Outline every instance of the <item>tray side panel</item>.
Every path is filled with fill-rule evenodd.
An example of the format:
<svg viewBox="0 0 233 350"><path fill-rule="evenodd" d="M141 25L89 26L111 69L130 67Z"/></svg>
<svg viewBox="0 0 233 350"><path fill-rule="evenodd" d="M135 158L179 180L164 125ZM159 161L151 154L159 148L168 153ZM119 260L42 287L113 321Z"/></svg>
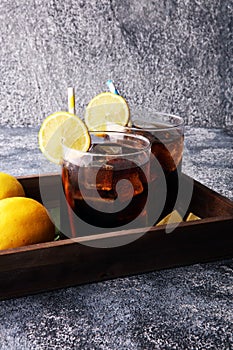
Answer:
<svg viewBox="0 0 233 350"><path fill-rule="evenodd" d="M0 281L0 298L4 299L22 296L55 289L111 279L146 272L221 259L233 257L233 236L231 231L233 224L233 219L225 219L221 221L194 224L186 227L178 226L173 233L167 235L163 229L152 229L136 241L127 245L115 248L92 248L66 239L63 243L49 245L36 249L30 249L16 253L1 254Z"/></svg>
<svg viewBox="0 0 233 350"><path fill-rule="evenodd" d="M57 175L45 175L29 177L19 177L18 179L20 183L21 183L25 191L26 196L42 202L42 197L46 197L46 202L49 206L50 207L54 207L59 205L61 184L61 178L59 174L55 174ZM42 191L43 196L41 194L41 189Z"/></svg>

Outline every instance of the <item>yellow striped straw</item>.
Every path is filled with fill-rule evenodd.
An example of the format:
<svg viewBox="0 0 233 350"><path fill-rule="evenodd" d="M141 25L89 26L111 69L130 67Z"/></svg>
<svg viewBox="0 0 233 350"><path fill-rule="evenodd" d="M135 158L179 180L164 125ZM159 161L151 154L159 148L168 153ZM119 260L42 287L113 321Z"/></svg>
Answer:
<svg viewBox="0 0 233 350"><path fill-rule="evenodd" d="M75 92L73 87L68 87L68 111L73 114L75 114Z"/></svg>

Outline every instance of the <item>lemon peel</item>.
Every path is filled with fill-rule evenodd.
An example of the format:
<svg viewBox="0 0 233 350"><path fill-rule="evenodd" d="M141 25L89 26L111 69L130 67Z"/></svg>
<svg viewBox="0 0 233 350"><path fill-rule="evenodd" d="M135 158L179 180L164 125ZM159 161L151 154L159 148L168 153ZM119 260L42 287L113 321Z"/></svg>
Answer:
<svg viewBox="0 0 233 350"><path fill-rule="evenodd" d="M0 250L14 248L42 242L53 241L55 234L55 227L51 220L45 207L40 203L33 199L24 197L13 197L0 200Z"/></svg>
<svg viewBox="0 0 233 350"><path fill-rule="evenodd" d="M17 196L24 197L25 195L25 193L23 187L19 181L13 176L9 174L2 172L0 172L0 200L11 197L19 197Z"/></svg>

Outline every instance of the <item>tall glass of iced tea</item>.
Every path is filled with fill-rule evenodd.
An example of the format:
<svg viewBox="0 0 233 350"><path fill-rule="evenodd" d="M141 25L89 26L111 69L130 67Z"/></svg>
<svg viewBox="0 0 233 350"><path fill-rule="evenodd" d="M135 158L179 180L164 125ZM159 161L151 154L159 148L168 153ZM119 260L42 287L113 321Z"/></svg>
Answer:
<svg viewBox="0 0 233 350"><path fill-rule="evenodd" d="M81 152L66 146L66 139L63 142L62 179L63 191L61 205L61 231L68 237L74 237L91 235L101 233L145 226L147 225L147 211L148 183L150 175L150 157L151 145L149 139L141 135L125 132L90 132L91 140L91 146L88 152Z"/></svg>
<svg viewBox="0 0 233 350"><path fill-rule="evenodd" d="M151 208L151 215L156 212L156 208L160 206L161 197L165 197L164 207L159 216L155 214L155 223L164 216L172 211L176 202L179 189L179 182L181 171L184 137L184 121L182 117L157 112L153 112L145 114L145 110L140 113L135 113L132 119L132 127L128 128L129 131L147 137L151 143L151 151L154 158L151 163L151 190L157 195Z"/></svg>

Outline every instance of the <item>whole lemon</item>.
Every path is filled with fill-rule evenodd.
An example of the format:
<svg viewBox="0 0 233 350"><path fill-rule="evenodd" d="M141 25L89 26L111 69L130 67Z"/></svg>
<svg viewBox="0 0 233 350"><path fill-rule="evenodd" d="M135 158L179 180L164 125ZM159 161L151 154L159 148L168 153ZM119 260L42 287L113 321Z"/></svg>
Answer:
<svg viewBox="0 0 233 350"><path fill-rule="evenodd" d="M20 182L13 176L3 172L0 172L0 200L5 198L14 197L24 197L25 195L24 189L23 188Z"/></svg>
<svg viewBox="0 0 233 350"><path fill-rule="evenodd" d="M19 247L22 246L49 241L53 240L55 235L55 227L51 220L45 207L37 201L30 198L22 197L12 197L0 200L0 250Z"/></svg>

